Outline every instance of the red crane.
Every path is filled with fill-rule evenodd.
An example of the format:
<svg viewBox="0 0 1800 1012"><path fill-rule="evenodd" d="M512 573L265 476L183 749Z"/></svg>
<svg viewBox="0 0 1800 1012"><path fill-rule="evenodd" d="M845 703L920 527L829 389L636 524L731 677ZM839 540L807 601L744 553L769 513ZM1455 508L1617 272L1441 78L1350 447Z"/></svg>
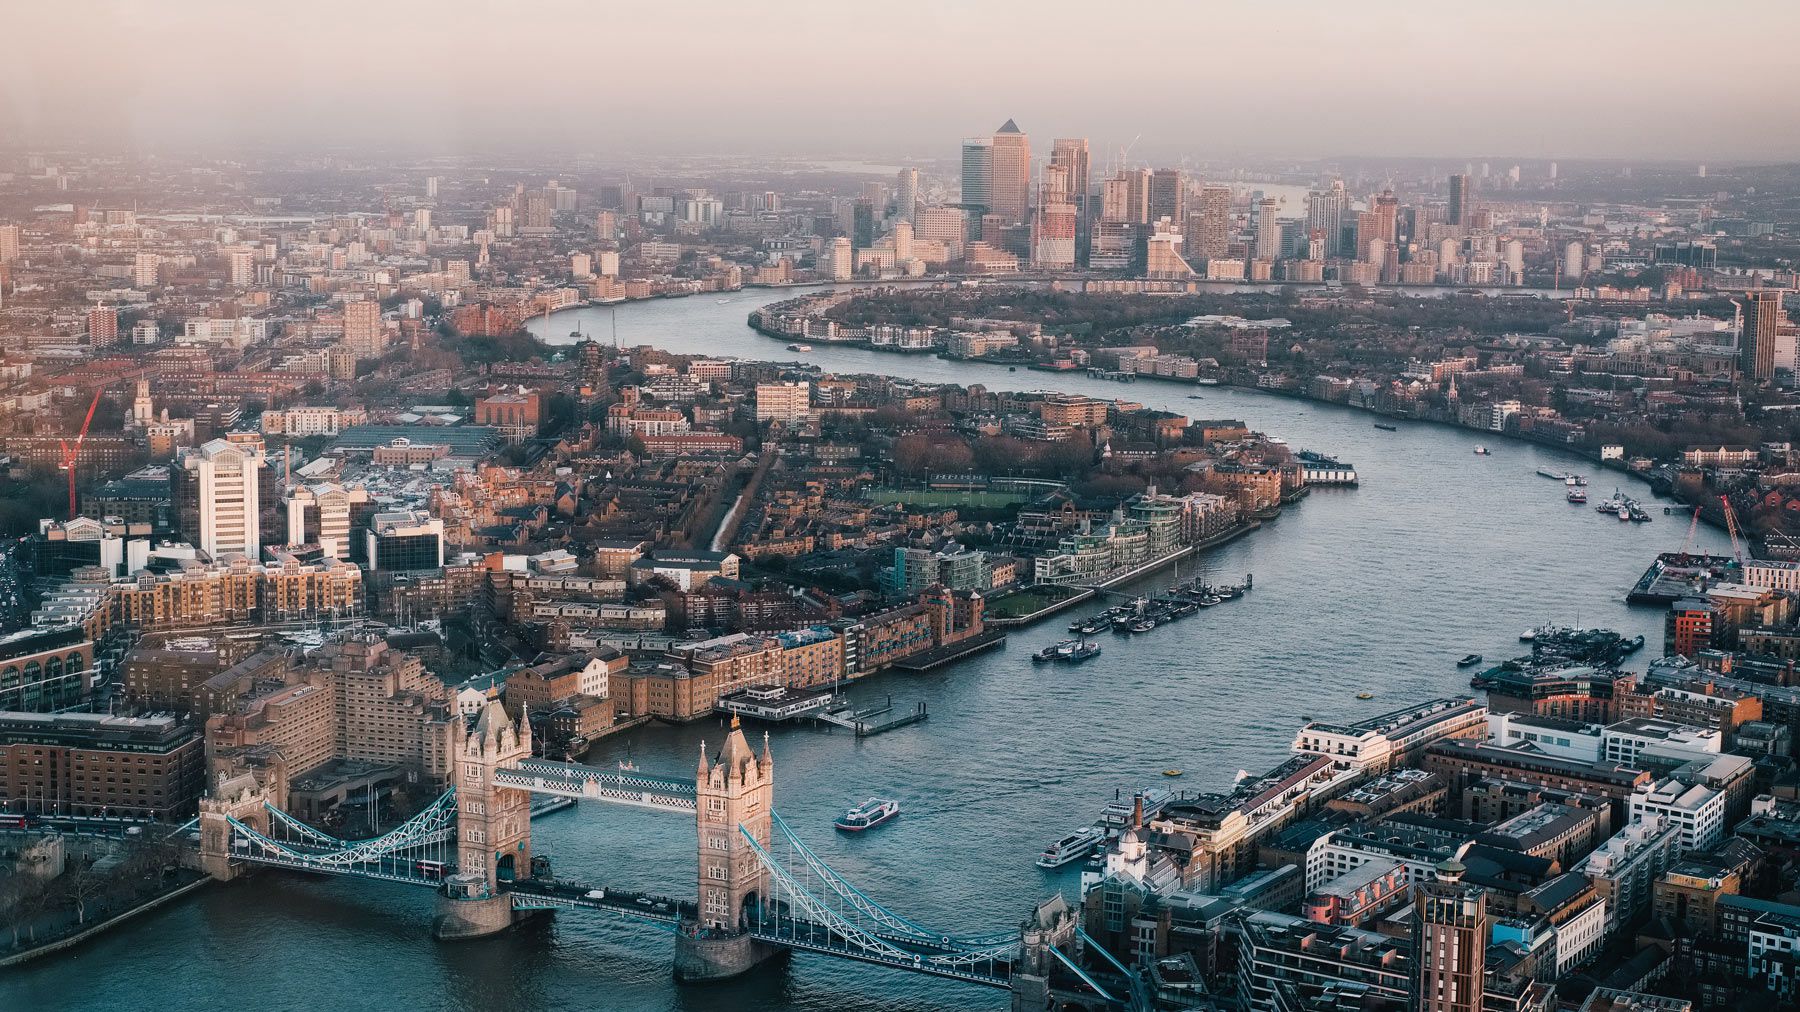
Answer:
<svg viewBox="0 0 1800 1012"><path fill-rule="evenodd" d="M1744 557L1740 539L1740 529L1735 512L1727 496L1721 495L1720 500L1722 504L1735 559L1741 571L1744 564Z"/></svg>
<svg viewBox="0 0 1800 1012"><path fill-rule="evenodd" d="M79 452L87 434L103 391L102 387L96 390L74 444L72 448L66 441L58 441L62 451L62 469L68 472L69 506L68 519L73 520L77 512L76 481L76 464Z"/></svg>

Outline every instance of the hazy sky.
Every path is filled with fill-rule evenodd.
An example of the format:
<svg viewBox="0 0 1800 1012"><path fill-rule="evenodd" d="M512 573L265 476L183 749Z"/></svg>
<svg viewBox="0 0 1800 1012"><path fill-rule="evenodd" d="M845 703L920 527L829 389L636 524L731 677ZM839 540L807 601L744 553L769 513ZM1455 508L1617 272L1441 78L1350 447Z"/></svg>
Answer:
<svg viewBox="0 0 1800 1012"><path fill-rule="evenodd" d="M953 158L960 135L988 132L1010 116L1046 151L1052 136L1090 136L1098 161L1142 133L1135 156L1354 155L1673 158L1677 160L1800 159L1800 64L1790 47L1800 33L1800 4L1791 0L1513 0L1505 3L1125 0L1085 3L904 0L478 2L394 0L4 0L7 43L0 61L0 142L108 141L132 147L230 143L349 149L375 142L434 152L572 150L625 154L777 152Z"/></svg>

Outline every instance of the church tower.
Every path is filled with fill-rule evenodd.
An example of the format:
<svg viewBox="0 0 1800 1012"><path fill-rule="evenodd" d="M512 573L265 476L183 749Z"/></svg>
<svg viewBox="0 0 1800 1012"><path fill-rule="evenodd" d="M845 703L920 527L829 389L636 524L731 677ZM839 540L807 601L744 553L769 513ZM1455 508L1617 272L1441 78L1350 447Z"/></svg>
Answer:
<svg viewBox="0 0 1800 1012"><path fill-rule="evenodd" d="M133 423L139 428L147 427L155 421L155 414L150 389L150 380L141 378L137 381L132 413Z"/></svg>
<svg viewBox="0 0 1800 1012"><path fill-rule="evenodd" d="M738 827L748 832L765 851L769 845L773 783L773 763L766 733L762 756L755 756L735 716L723 749L709 762L703 742L696 785L700 925L733 933L740 929L746 901L763 899L765 874L757 854Z"/></svg>
<svg viewBox="0 0 1800 1012"><path fill-rule="evenodd" d="M454 783L457 794L458 857L459 877L481 876L490 895L500 880L523 879L530 876L530 795L527 791L495 785L494 772L532 756L531 731L524 712L518 721L512 720L498 701L489 701L482 709L456 757Z"/></svg>

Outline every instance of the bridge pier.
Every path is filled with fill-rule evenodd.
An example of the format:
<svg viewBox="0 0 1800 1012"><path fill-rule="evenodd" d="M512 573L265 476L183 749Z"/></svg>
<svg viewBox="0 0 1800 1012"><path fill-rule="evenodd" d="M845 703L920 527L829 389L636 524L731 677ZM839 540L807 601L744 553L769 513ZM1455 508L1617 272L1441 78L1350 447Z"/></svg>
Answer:
<svg viewBox="0 0 1800 1012"><path fill-rule="evenodd" d="M513 925L515 918L511 894L488 892L480 875L455 875L440 893L432 929L434 938L444 941L470 940L487 937L506 931Z"/></svg>
<svg viewBox="0 0 1800 1012"><path fill-rule="evenodd" d="M746 973L772 958L781 955L785 950L759 942L747 932L730 935L703 936L699 924L684 924L676 934L674 977L682 983L698 983L731 979Z"/></svg>

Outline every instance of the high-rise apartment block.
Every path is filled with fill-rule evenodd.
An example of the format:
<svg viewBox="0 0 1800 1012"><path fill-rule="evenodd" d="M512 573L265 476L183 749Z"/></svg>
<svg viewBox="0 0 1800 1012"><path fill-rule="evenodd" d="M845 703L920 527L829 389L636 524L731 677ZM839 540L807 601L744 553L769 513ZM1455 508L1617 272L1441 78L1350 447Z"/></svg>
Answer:
<svg viewBox="0 0 1800 1012"><path fill-rule="evenodd" d="M919 174L916 168L907 167L899 170L896 179L894 202L894 217L899 221L912 222L916 221Z"/></svg>
<svg viewBox="0 0 1800 1012"><path fill-rule="evenodd" d="M1053 141L1050 165L1063 171L1066 182L1066 196L1076 211L1077 239L1077 261L1086 264L1091 222L1090 199L1090 158L1088 142L1085 138L1060 138Z"/></svg>
<svg viewBox="0 0 1800 1012"><path fill-rule="evenodd" d="M97 306L89 310L87 317L87 330L91 347L95 348L108 347L118 343L118 314L116 308L108 306Z"/></svg>
<svg viewBox="0 0 1800 1012"><path fill-rule="evenodd" d="M1280 247L1280 233L1277 215L1279 206L1277 199L1264 197L1255 203L1252 210L1252 234L1254 239L1253 258L1259 260L1273 260L1278 258Z"/></svg>
<svg viewBox="0 0 1800 1012"><path fill-rule="evenodd" d="M132 274L132 281L135 288L142 289L154 288L158 285L161 258L158 254L141 252L134 255Z"/></svg>
<svg viewBox="0 0 1800 1012"><path fill-rule="evenodd" d="M810 402L811 384L804 381L790 382L760 383L756 386L755 417L758 422L773 421L785 423L803 422L811 418Z"/></svg>
<svg viewBox="0 0 1800 1012"><path fill-rule="evenodd" d="M259 522L261 477L265 459L259 446L213 439L199 447L189 449L182 455L181 464L193 478L198 497L199 548L215 558L235 554L258 560L261 545Z"/></svg>
<svg viewBox="0 0 1800 1012"><path fill-rule="evenodd" d="M1222 259L1226 256L1230 242L1231 190L1226 186L1205 186L1200 190L1196 210L1191 216L1186 235L1188 257L1192 260L1207 261Z"/></svg>
<svg viewBox="0 0 1800 1012"><path fill-rule="evenodd" d="M371 299L361 299L344 304L344 344L360 359L378 358L386 351L386 344L379 303Z"/></svg>
<svg viewBox="0 0 1800 1012"><path fill-rule="evenodd" d="M1742 311L1743 317L1739 341L1740 367L1746 382L1765 383L1773 379L1777 335L1783 319L1781 289L1754 289L1746 292Z"/></svg>

